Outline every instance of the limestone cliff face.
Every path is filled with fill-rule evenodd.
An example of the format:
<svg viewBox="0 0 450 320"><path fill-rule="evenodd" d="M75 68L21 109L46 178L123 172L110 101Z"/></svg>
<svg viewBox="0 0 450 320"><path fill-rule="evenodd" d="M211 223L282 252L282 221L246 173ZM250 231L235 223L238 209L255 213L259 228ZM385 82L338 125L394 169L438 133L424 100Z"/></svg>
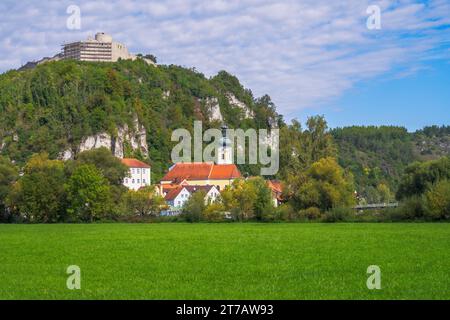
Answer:
<svg viewBox="0 0 450 320"><path fill-rule="evenodd" d="M207 98L205 101L205 105L207 110L209 114L209 117L211 121L216 121L223 122L223 117L220 108L218 99L214 97L215 98Z"/></svg>
<svg viewBox="0 0 450 320"><path fill-rule="evenodd" d="M230 105L236 107L240 108L244 113L244 117L248 119L249 118L253 118L254 116L254 114L252 110L244 103L236 98L236 96L232 93L227 93L226 96Z"/></svg>
<svg viewBox="0 0 450 320"><path fill-rule="evenodd" d="M147 142L147 136L145 128L136 119L134 122L134 126L131 130L127 124L118 128L117 136L113 137L108 133L103 132L95 135L84 138L80 145L75 148L75 151L70 149L66 150L60 154L59 159L66 160L73 159L76 154L85 151L104 147L110 150L117 158L123 158L125 154L125 147L128 143L132 150L141 152L144 156L148 157L149 148Z"/></svg>

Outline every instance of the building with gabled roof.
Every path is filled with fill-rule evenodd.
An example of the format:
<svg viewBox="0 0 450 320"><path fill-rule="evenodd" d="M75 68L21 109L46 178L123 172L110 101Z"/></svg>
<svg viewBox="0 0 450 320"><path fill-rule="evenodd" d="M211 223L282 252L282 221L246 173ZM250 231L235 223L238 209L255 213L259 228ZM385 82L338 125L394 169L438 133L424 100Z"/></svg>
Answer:
<svg viewBox="0 0 450 320"><path fill-rule="evenodd" d="M283 187L280 181L276 180L269 180L268 179L267 184L269 188L272 192L272 196L273 202L275 207L278 207L283 201L282 195L283 191Z"/></svg>
<svg viewBox="0 0 450 320"><path fill-rule="evenodd" d="M161 185L179 184L184 181L191 185L197 185L201 186L212 185L217 186L222 191L227 185L231 185L234 180L243 177L236 165L232 164L197 163L177 163L169 169L169 172L161 179Z"/></svg>
<svg viewBox="0 0 450 320"><path fill-rule="evenodd" d="M166 202L171 208L176 210L181 209L184 205L195 192L201 191L205 191L205 203L212 202L216 201L220 195L220 193L217 187L212 185L201 185L203 186L195 185L179 185L178 187L170 189L164 196Z"/></svg>
<svg viewBox="0 0 450 320"><path fill-rule="evenodd" d="M137 159L129 158L125 158L120 161L129 168L129 176L124 178L123 185L132 190L138 190L143 187L151 185L151 166Z"/></svg>
<svg viewBox="0 0 450 320"><path fill-rule="evenodd" d="M230 140L227 136L227 127L225 125L222 130L223 137L220 139L217 150L217 156L216 163L210 162L197 162L177 163L173 165L162 179L159 188L161 194L166 197L169 192L172 194L172 190L181 185L188 186L186 190L190 190L191 187L206 186L208 187L213 186L217 187L217 190L222 191L227 186L231 185L234 180L242 177L237 166L233 162L232 144Z"/></svg>

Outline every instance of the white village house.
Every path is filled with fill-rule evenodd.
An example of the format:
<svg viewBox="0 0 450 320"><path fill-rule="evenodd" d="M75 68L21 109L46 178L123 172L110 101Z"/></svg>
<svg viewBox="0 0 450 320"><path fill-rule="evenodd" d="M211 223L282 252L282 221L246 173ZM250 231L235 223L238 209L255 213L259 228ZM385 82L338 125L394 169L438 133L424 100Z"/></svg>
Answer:
<svg viewBox="0 0 450 320"><path fill-rule="evenodd" d="M220 197L220 193L219 189L215 186L211 185L205 185L201 186L197 185L189 185L181 185L168 191L164 196L167 203L170 207L171 211L175 213L180 210L194 193L202 190L206 193L204 198L205 204L214 202Z"/></svg>
<svg viewBox="0 0 450 320"><path fill-rule="evenodd" d="M151 184L151 166L141 161L136 159L125 158L120 161L129 168L129 176L124 178L123 185L132 190L138 190L143 187L150 186Z"/></svg>

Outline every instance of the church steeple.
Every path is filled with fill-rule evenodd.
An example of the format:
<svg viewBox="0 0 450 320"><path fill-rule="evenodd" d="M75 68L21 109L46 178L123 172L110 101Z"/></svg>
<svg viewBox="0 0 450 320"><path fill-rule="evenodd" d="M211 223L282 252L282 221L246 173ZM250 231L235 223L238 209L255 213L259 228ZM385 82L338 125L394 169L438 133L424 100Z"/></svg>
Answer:
<svg viewBox="0 0 450 320"><path fill-rule="evenodd" d="M230 139L229 139L227 135L227 131L228 127L224 124L221 129L222 129L222 138L220 139L217 151L217 158L216 163L219 164L233 164L233 154L232 143Z"/></svg>

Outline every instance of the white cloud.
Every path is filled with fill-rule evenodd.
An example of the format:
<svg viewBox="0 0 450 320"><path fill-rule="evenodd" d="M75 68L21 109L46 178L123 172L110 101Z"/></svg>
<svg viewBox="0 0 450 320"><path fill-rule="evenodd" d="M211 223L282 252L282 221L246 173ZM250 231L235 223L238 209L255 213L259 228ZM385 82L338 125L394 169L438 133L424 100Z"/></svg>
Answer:
<svg viewBox="0 0 450 320"><path fill-rule="evenodd" d="M269 93L283 114L294 115L305 108L318 106L340 95L358 82L393 73L405 76L422 69L428 59L449 59L448 45L450 38L450 3L445 0L430 0L426 4L415 0L354 0L343 2L323 0L286 1L264 0L208 0L127 1L123 0L95 1L7 1L0 3L0 11L4 14L0 23L0 71L18 67L22 63L56 53L63 42L84 38L98 31L106 31L129 46L133 52L155 53L162 63L172 63L196 68L210 76L223 69L235 74L257 95ZM66 29L66 7L71 4L80 5L82 16L82 31L71 31ZM377 3L382 9L382 30L373 31L366 29L366 7Z"/></svg>

